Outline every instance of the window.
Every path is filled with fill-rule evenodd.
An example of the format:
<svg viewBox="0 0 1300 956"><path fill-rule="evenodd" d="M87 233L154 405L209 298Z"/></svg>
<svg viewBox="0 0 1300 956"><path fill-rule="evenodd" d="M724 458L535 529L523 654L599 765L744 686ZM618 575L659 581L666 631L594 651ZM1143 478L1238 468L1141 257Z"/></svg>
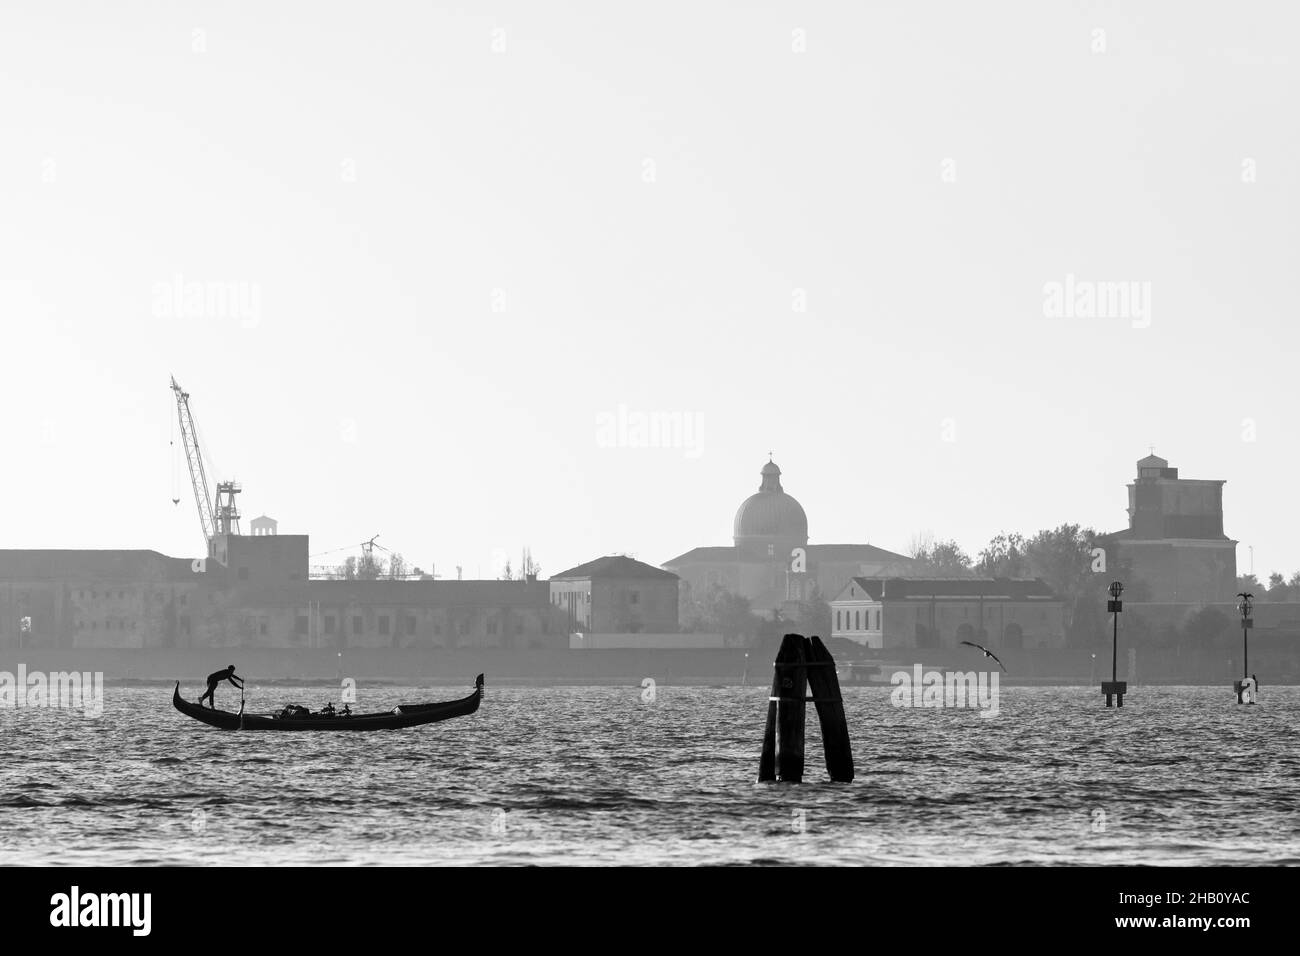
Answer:
<svg viewBox="0 0 1300 956"><path fill-rule="evenodd" d="M854 630L861 630L861 612L855 610L854 615Z"/></svg>
<svg viewBox="0 0 1300 956"><path fill-rule="evenodd" d="M308 616L304 614L301 614L296 616L295 629L295 634L302 636L308 634Z"/></svg>
<svg viewBox="0 0 1300 956"><path fill-rule="evenodd" d="M264 618L259 621L259 633L263 636L267 635L268 631L268 621Z"/></svg>
<svg viewBox="0 0 1300 956"><path fill-rule="evenodd" d="M388 635L390 632L390 624L388 615L384 614L378 617L378 633L381 635Z"/></svg>
<svg viewBox="0 0 1300 956"><path fill-rule="evenodd" d="M406 634L409 636L414 636L416 629L416 618L412 615L408 615L406 618Z"/></svg>
<svg viewBox="0 0 1300 956"><path fill-rule="evenodd" d="M188 594L180 594L180 604L183 606L187 606L188 602Z"/></svg>
<svg viewBox="0 0 1300 956"><path fill-rule="evenodd" d="M629 596L629 600L632 605L636 605L639 604L639 591L631 591Z"/></svg>
<svg viewBox="0 0 1300 956"><path fill-rule="evenodd" d="M836 610L836 624L835 626L837 630L842 630L841 610Z"/></svg>
<svg viewBox="0 0 1300 956"><path fill-rule="evenodd" d="M496 635L498 628L498 621L494 618L488 621L487 631L489 635Z"/></svg>
<svg viewBox="0 0 1300 956"><path fill-rule="evenodd" d="M363 623L361 615L354 615L352 619L352 633L355 635L359 635L363 633Z"/></svg>

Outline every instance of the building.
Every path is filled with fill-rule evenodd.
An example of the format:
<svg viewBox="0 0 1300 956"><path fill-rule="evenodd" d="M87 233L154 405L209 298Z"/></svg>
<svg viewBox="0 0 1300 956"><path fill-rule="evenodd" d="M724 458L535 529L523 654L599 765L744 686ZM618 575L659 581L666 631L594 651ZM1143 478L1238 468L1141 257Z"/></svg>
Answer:
<svg viewBox="0 0 1300 956"><path fill-rule="evenodd" d="M579 632L590 634L672 634L678 632L679 580L677 575L623 555L614 555L599 558L552 576L549 581L550 603L564 615L570 633Z"/></svg>
<svg viewBox="0 0 1300 956"><path fill-rule="evenodd" d="M0 550L0 648L193 648L226 647L325 648L371 647L476 648L567 648L566 617L550 603L548 584L534 580L509 581L363 580L319 580L308 575L308 535L281 535L272 530L253 535L219 534L213 552L225 558L176 559L152 551Z"/></svg>
<svg viewBox="0 0 1300 956"><path fill-rule="evenodd" d="M1113 566L1128 565L1134 578L1143 582L1150 593L1143 598L1152 603L1207 603L1232 601L1236 591L1236 541L1224 535L1222 496L1224 480L1182 479L1166 460L1152 454L1137 462L1137 478L1128 485L1129 528L1100 537Z"/></svg>
<svg viewBox="0 0 1300 956"><path fill-rule="evenodd" d="M150 550L42 550L0 551L0 647L120 647L175 646L191 625L193 610L209 604L210 594L199 571L206 563L172 558Z"/></svg>
<svg viewBox="0 0 1300 956"><path fill-rule="evenodd" d="M841 637L872 648L948 648L967 640L995 648L1058 648L1066 645L1062 601L1040 579L980 578L854 578L830 602L832 613L832 637Z"/></svg>
<svg viewBox="0 0 1300 956"><path fill-rule="evenodd" d="M803 506L782 488L780 468L771 460L762 467L760 488L741 503L735 515L732 547L697 547L664 563L663 567L681 577L684 600L690 601L717 586L748 598L754 610L769 614L820 594L827 599L837 594L853 576L904 576L914 571L916 563L910 558L869 544L809 544L809 524Z"/></svg>
<svg viewBox="0 0 1300 956"><path fill-rule="evenodd" d="M250 532L253 536L272 535L278 534L278 521L265 515L261 515L251 520L250 525Z"/></svg>

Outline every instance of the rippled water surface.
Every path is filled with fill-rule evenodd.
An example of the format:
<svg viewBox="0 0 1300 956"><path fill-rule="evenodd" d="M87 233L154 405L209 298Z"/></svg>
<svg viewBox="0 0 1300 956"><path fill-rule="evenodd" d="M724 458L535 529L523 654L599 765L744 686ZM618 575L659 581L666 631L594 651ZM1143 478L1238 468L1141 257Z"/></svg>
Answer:
<svg viewBox="0 0 1300 956"><path fill-rule="evenodd" d="M1122 710L1106 710L1095 688L1002 688L999 716L983 719L971 710L895 708L885 687L844 689L859 778L850 785L827 783L814 712L809 708L808 784L755 783L767 690L659 687L654 702L643 703L641 687L492 688L488 693L477 715L414 729L357 734L224 732L195 723L170 707L171 688L107 688L103 716L95 720L56 710L0 710L0 858L3 862L100 864L747 863L979 864L1027 862L1105 864L1300 863L1300 688L1264 688L1260 706L1236 707L1227 688L1137 687ZM460 689L362 688L358 711L461 696ZM320 689L256 688L250 683L250 711L292 700L318 705L327 694ZM231 689L223 686L217 702L232 705Z"/></svg>

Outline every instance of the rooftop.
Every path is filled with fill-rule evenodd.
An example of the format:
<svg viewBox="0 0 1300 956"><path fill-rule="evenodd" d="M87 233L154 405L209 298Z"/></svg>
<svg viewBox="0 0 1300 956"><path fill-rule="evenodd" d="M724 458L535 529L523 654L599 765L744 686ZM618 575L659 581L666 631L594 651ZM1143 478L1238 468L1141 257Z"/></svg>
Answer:
<svg viewBox="0 0 1300 956"><path fill-rule="evenodd" d="M551 576L551 580L600 578L644 578L677 579L677 575L624 555L611 555L596 559Z"/></svg>

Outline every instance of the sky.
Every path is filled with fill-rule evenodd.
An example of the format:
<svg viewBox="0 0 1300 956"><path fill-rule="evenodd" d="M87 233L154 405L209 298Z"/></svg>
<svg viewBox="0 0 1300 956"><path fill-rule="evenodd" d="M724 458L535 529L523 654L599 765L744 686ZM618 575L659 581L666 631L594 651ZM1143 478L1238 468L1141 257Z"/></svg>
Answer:
<svg viewBox="0 0 1300 956"><path fill-rule="evenodd" d="M332 563L369 537L444 577L493 577L527 545L546 575L611 552L658 564L695 546L730 544L734 514L771 452L807 513L813 543L866 542L901 552L922 532L978 550L995 534L1077 522L1106 532L1127 526L1125 485L1151 446L1186 477L1225 479L1225 523L1242 571L1300 570L1290 492L1297 459L1298 126L1295 5L1280 3L542 3L69 3L8 0L0 10L0 395L8 433L0 459L0 548L149 548L184 557L204 550L193 494L177 457L172 375L190 392L212 480L240 480L243 516L272 515L283 533L310 533L313 563ZM637 427L650 418L673 425L660 434Z"/></svg>

